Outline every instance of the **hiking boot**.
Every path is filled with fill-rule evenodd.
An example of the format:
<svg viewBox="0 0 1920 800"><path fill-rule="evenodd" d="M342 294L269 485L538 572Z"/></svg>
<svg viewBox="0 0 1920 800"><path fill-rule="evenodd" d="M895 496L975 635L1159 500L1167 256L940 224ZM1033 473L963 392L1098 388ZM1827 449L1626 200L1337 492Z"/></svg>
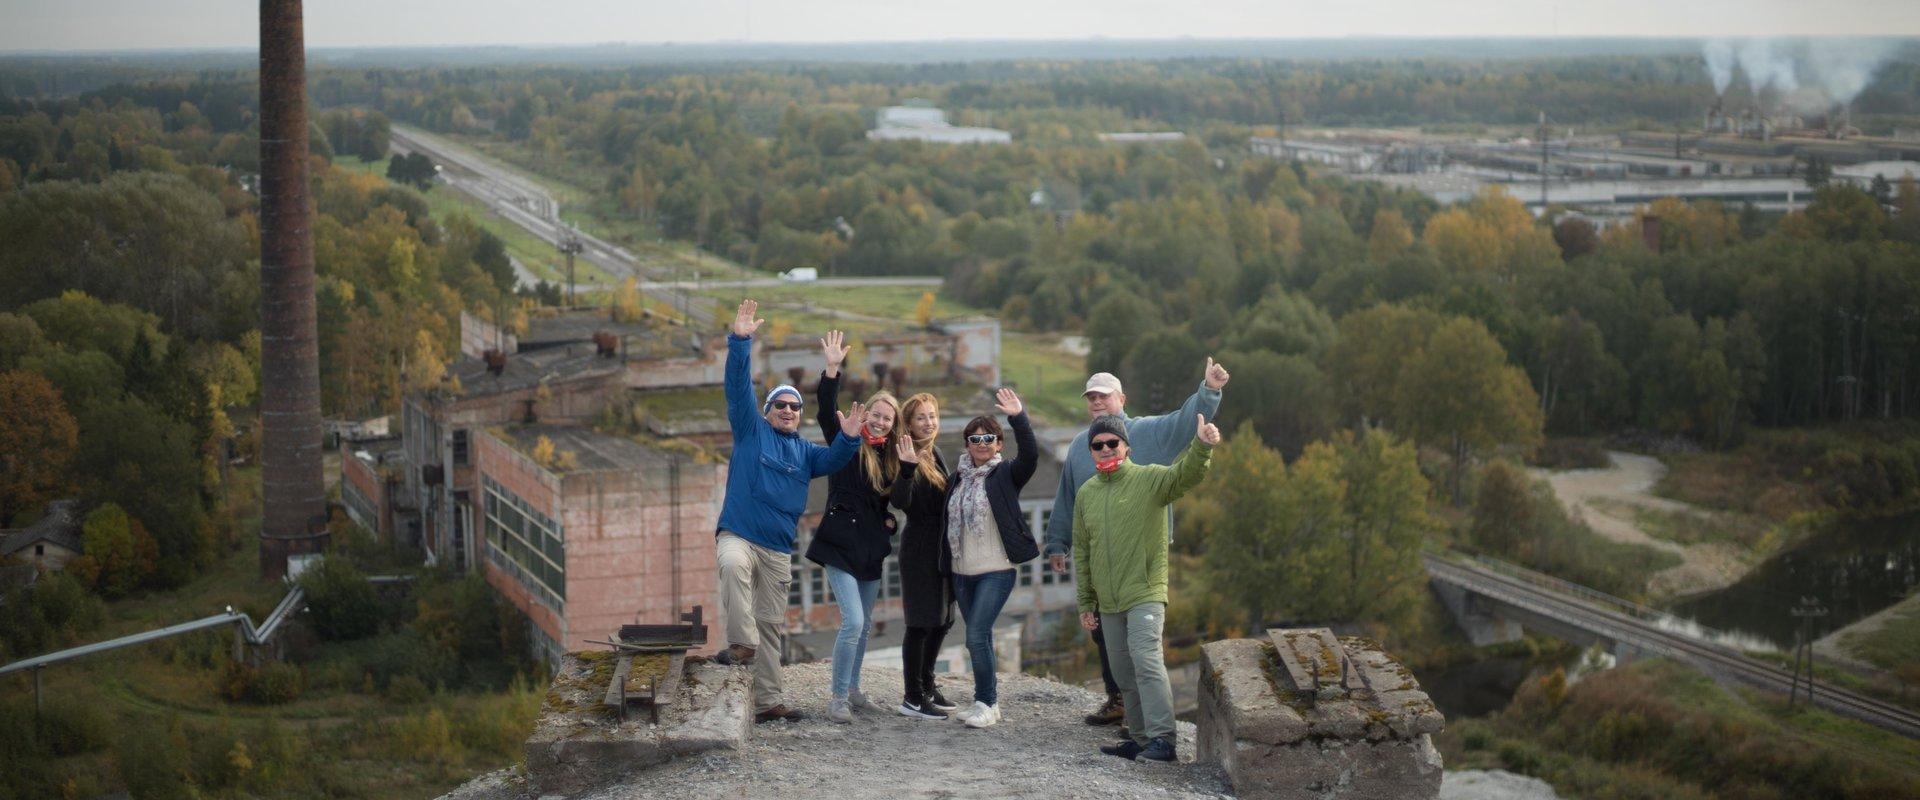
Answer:
<svg viewBox="0 0 1920 800"><path fill-rule="evenodd" d="M943 696L937 688L932 691L931 696L926 702L926 704L937 710L946 714L951 714L958 709L957 705Z"/></svg>
<svg viewBox="0 0 1920 800"><path fill-rule="evenodd" d="M755 649L736 644L730 646L713 657L712 662L726 666L750 665L755 655Z"/></svg>
<svg viewBox="0 0 1920 800"><path fill-rule="evenodd" d="M1117 729L1118 738L1122 740L1132 740L1131 730L1127 726L1123 725Z"/></svg>
<svg viewBox="0 0 1920 800"><path fill-rule="evenodd" d="M948 715L925 703L918 703L912 700L905 700L896 709L900 715L918 719L941 720L947 719Z"/></svg>
<svg viewBox="0 0 1920 800"><path fill-rule="evenodd" d="M1001 715L996 705L989 705L976 701L971 712L965 721L966 726L977 729L989 727L1000 721Z"/></svg>
<svg viewBox="0 0 1920 800"><path fill-rule="evenodd" d="M853 719L848 699L837 697L830 699L826 712L826 718L830 721L842 724L852 723Z"/></svg>
<svg viewBox="0 0 1920 800"><path fill-rule="evenodd" d="M1169 738L1161 737L1152 740L1140 751L1137 759L1165 764L1178 764L1178 759L1175 746Z"/></svg>
<svg viewBox="0 0 1920 800"><path fill-rule="evenodd" d="M1110 695L1103 706L1084 718L1085 723L1092 726L1101 726L1118 724L1125 719L1125 709L1122 697L1118 695Z"/></svg>
<svg viewBox="0 0 1920 800"><path fill-rule="evenodd" d="M1099 747L1100 752L1107 755L1115 756L1129 760L1134 760L1140 755L1144 748L1132 739L1127 739L1112 745Z"/></svg>
<svg viewBox="0 0 1920 800"><path fill-rule="evenodd" d="M788 708L783 704L756 713L754 719L756 724L782 720L790 722L797 722L806 719L806 715L800 711Z"/></svg>

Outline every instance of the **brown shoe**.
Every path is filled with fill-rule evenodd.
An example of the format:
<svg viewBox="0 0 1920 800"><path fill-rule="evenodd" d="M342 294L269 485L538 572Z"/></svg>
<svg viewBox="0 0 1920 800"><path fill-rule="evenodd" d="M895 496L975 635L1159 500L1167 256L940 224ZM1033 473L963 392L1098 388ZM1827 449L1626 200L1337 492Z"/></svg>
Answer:
<svg viewBox="0 0 1920 800"><path fill-rule="evenodd" d="M744 665L750 665L755 655L756 649L735 644L716 654L712 660L716 663L727 666Z"/></svg>
<svg viewBox="0 0 1920 800"><path fill-rule="evenodd" d="M782 704L757 713L754 718L756 724L781 720L796 722L806 719L806 715L802 712L788 707Z"/></svg>
<svg viewBox="0 0 1920 800"><path fill-rule="evenodd" d="M1125 711L1122 698L1116 694L1108 697L1106 703L1097 710L1083 719L1085 723L1092 726L1102 726L1120 724L1125 718Z"/></svg>

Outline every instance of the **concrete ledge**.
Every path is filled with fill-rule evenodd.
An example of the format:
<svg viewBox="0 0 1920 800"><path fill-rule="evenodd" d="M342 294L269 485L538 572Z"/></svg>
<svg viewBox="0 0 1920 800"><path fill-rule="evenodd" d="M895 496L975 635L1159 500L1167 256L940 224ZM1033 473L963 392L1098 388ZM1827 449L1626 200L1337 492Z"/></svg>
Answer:
<svg viewBox="0 0 1920 800"><path fill-rule="evenodd" d="M638 706L624 723L601 700L614 663L611 652L568 653L562 660L535 729L525 744L526 771L537 793L571 794L615 782L627 774L677 757L718 749L738 750L751 727L751 679L745 667L724 667L707 662L688 665L677 702L664 708L657 724Z"/></svg>

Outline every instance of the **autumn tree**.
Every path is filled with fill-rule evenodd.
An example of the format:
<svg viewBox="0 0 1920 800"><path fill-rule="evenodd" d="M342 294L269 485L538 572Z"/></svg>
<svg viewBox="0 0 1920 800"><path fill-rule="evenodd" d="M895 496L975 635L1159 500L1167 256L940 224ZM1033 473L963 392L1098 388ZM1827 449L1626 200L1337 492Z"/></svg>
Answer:
<svg viewBox="0 0 1920 800"><path fill-rule="evenodd" d="M82 522L83 557L88 561L79 566L81 573L91 575L95 586L108 598L123 597L142 585L157 565L158 548L154 540L138 520L131 517L117 504L109 502L100 505L88 514Z"/></svg>
<svg viewBox="0 0 1920 800"><path fill-rule="evenodd" d="M69 490L69 468L78 446L78 429L75 419L64 406L61 395L46 378L27 372L0 372L0 525L22 511L37 507Z"/></svg>

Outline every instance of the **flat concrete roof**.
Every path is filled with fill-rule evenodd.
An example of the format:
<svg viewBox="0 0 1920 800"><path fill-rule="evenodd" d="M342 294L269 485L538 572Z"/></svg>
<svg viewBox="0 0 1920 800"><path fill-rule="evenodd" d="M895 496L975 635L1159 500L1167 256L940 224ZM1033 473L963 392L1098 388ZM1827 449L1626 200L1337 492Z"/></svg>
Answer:
<svg viewBox="0 0 1920 800"><path fill-rule="evenodd" d="M535 424L490 429L522 454L531 454L539 439L544 436L552 442L556 453L573 452L577 461L577 467L567 470L567 474L608 471L628 471L667 466L672 459L671 455L639 443L629 438L607 434L583 426Z"/></svg>

